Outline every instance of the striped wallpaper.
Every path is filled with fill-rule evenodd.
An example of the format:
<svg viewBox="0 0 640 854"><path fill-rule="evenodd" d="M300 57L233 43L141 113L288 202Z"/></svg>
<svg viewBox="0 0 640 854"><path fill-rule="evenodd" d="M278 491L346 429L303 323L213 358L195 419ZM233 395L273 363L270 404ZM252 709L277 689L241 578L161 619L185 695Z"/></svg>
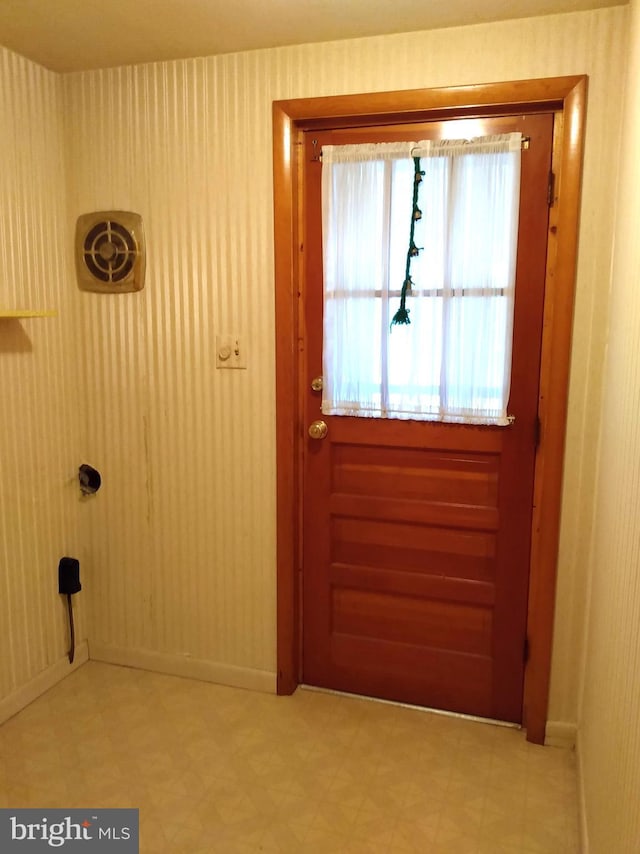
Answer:
<svg viewBox="0 0 640 854"><path fill-rule="evenodd" d="M633 0L630 33L631 52L620 163L620 178L611 297L609 341L606 365L599 480L594 519L596 532L590 584L591 588L587 640L585 654L584 693L579 723L579 755L583 781L590 854L635 854L640 848L640 810L637 803L640 790L640 518L640 436L638 425L640 410L640 249L637 232L640 219L640 171L637 154L637 141L640 130L640 2Z"/></svg>
<svg viewBox="0 0 640 854"><path fill-rule="evenodd" d="M55 75L0 48L0 312L5 309L57 309L58 318L20 320L0 318L0 708L0 720L14 708L5 701L50 667L64 660L68 644L65 604L58 595L57 567L60 556L69 555L83 559L80 495L76 476L80 433L77 375L76 329L68 263L69 234L65 206L64 144L62 118L62 81ZM82 593L75 597L77 639L86 638Z"/></svg>

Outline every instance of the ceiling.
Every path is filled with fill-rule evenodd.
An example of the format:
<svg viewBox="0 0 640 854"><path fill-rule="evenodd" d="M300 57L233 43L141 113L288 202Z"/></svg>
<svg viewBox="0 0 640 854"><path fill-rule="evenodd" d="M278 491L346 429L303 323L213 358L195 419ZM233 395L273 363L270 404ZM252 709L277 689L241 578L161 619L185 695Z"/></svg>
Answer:
<svg viewBox="0 0 640 854"><path fill-rule="evenodd" d="M314 42L318 42L445 27L620 5L626 0L279 0L278 0L0 0L0 44L50 69L60 72L83 70Z"/></svg>

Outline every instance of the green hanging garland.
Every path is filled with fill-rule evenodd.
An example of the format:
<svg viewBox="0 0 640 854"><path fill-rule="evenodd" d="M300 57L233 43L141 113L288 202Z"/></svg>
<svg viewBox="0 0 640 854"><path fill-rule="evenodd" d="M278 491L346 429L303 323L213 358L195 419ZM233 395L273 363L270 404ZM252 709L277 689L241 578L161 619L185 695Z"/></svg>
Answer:
<svg viewBox="0 0 640 854"><path fill-rule="evenodd" d="M391 326L396 325L405 325L410 324L409 311L406 307L406 300L407 292L411 289L413 284L410 273L412 259L418 255L421 249L416 246L414 241L415 223L422 218L422 213L418 205L418 194L419 186L425 173L420 170L420 157L414 157L414 177L412 211L409 242L409 246L407 254L405 276L401 292L400 307L394 316L391 322Z"/></svg>

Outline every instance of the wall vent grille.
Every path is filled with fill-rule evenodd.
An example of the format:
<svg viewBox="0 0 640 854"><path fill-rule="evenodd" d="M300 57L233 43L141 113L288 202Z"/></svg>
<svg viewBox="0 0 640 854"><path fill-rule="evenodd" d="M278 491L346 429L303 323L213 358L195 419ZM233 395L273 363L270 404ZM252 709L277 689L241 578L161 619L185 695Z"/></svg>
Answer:
<svg viewBox="0 0 640 854"><path fill-rule="evenodd" d="M142 219L138 214L121 211L102 211L83 215L78 218L76 229L76 268L79 289L97 292L120 293L142 290L144 283L145 257Z"/></svg>

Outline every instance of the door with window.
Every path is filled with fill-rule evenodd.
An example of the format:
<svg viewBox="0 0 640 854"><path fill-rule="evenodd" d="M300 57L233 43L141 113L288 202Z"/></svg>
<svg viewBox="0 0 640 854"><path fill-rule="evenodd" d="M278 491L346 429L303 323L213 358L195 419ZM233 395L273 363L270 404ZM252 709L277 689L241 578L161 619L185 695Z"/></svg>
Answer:
<svg viewBox="0 0 640 854"><path fill-rule="evenodd" d="M553 114L544 114L307 133L305 138L304 279L305 356L303 506L302 681L312 685L514 722L522 720L530 543L548 218L548 179L551 161ZM450 151L441 157L442 140L507 139L518 147L512 262L506 242L509 225L495 221L486 197L504 189L504 171L470 191L462 168L451 169ZM344 222L373 217L370 189L337 196L327 205L329 161L378 143L409 143L407 157L388 147L389 161L376 180L383 192L374 217L383 223L386 237L374 238L375 229L354 232L326 218L343 215L347 197L357 206ZM324 147L325 165L317 153Z"/></svg>

